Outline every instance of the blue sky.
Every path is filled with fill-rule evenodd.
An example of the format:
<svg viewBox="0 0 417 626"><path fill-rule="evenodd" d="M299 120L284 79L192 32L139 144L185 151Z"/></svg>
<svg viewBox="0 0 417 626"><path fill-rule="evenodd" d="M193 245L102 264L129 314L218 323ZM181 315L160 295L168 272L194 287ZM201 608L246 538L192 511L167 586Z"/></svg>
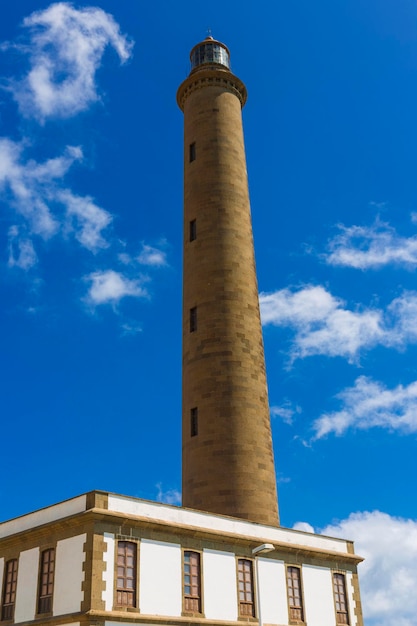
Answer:
<svg viewBox="0 0 417 626"><path fill-rule="evenodd" d="M249 96L243 115L282 525L353 537L358 552L368 557L361 570L364 609L368 625L413 624L417 603L412 582L417 576L417 508L414 490L417 473L417 284L417 147L417 5L406 0L322 0L291 3L226 1L221 5L191 2L81 2L76 5L20 0L2 10L0 102L0 353L2 413L1 496L0 519L7 519L95 488L178 504L180 498L182 161L182 115L175 102L176 89L189 72L189 51L208 31L230 47L233 71L247 84Z"/></svg>

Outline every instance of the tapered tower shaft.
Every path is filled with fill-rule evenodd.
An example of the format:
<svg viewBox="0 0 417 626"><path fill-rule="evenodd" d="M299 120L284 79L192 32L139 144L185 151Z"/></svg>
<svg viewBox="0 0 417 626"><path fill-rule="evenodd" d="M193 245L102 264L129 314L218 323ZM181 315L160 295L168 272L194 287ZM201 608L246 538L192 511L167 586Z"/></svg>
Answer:
<svg viewBox="0 0 417 626"><path fill-rule="evenodd" d="M229 70L229 51L223 44L208 38L191 51L191 73L178 90L177 101L184 114L184 264L183 289L183 506L237 517L276 526L279 522L262 334L260 318L241 111L246 99L246 86Z"/></svg>

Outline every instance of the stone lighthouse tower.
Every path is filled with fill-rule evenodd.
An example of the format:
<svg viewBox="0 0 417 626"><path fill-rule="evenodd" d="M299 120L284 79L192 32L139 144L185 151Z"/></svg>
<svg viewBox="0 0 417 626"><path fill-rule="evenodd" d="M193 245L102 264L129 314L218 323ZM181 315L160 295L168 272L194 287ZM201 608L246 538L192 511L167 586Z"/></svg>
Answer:
<svg viewBox="0 0 417 626"><path fill-rule="evenodd" d="M184 114L184 264L183 289L183 506L276 526L279 522L262 334L260 318L241 111L247 96L245 85L230 71L229 50L225 45L209 37L191 50L191 73L178 89L177 101Z"/></svg>

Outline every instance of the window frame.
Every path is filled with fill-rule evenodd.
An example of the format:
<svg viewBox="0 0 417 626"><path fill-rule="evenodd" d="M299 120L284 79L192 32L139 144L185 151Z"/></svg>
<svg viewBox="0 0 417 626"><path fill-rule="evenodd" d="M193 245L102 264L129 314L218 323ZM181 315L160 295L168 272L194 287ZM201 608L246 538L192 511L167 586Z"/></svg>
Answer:
<svg viewBox="0 0 417 626"><path fill-rule="evenodd" d="M14 616L16 600L17 583L18 573L18 558L15 557L7 560L4 565L3 586L1 600L1 608L0 621L14 621ZM5 602L7 598L8 602Z"/></svg>
<svg viewBox="0 0 417 626"><path fill-rule="evenodd" d="M189 163L191 163L196 160L196 142L194 141L189 144Z"/></svg>
<svg viewBox="0 0 417 626"><path fill-rule="evenodd" d="M38 615L52 614L53 608L53 597L55 582L56 560L56 549L54 545L50 547L44 548L40 551L39 560L38 583L37 602L36 609ZM43 579L44 574L46 577L46 584L47 590L51 593L42 593L45 583ZM53 560L44 561L44 557L46 554L53 555ZM47 565L47 571L43 571L45 565Z"/></svg>
<svg viewBox="0 0 417 626"><path fill-rule="evenodd" d="M237 557L236 563L237 585L238 614L238 618L249 620L256 618L257 611L254 569L254 560L244 557ZM241 592L240 585L243 581L244 587L249 581L251 600L246 599L248 598L241 599ZM245 570L241 570L240 565L242 563L249 565L249 579L247 579ZM246 588L241 591L245 596L248 592ZM240 574L243 574L243 580L241 580ZM251 610L247 610L249 606Z"/></svg>
<svg viewBox="0 0 417 626"><path fill-rule="evenodd" d="M189 321L190 333L196 332L198 327L197 314L197 306L195 306L190 308L189 313Z"/></svg>
<svg viewBox="0 0 417 626"><path fill-rule="evenodd" d="M332 588L335 608L336 622L337 626L341 625L346 626L350 626L349 604L348 600L346 578L346 573L341 571L332 571ZM344 610L338 609L338 604L346 606ZM336 585L336 580L341 581L341 585L339 584ZM343 615L343 620L338 618ZM342 589L342 594L339 593ZM340 598L341 594L342 598Z"/></svg>
<svg viewBox="0 0 417 626"><path fill-rule="evenodd" d="M196 240L197 238L197 228L196 219L193 219L189 221L189 241L192 242Z"/></svg>
<svg viewBox="0 0 417 626"><path fill-rule="evenodd" d="M202 555L200 551L184 548L182 555L182 592L183 614L186 615L194 615L203 616L202 582ZM192 570L192 565L190 562L190 571L188 575L190 576L190 584L191 592L186 594L186 583L185 578L187 574L186 571L186 554L196 556L198 561L197 566L197 593L192 594L192 586L193 588L192 579L193 575ZM193 600L197 608L187 605L189 604L193 604Z"/></svg>
<svg viewBox="0 0 417 626"><path fill-rule="evenodd" d="M287 601L289 621L290 624L301 624L305 623L304 597L302 577L302 570L301 565L295 565L291 564L286 564L285 572L286 580ZM299 600L300 606L296 606L291 603L291 598L295 598L294 594L290 594L290 589L289 580L297 580L291 576L289 576L289 571L298 571L298 579L297 579L299 595ZM292 612L299 611L300 617L295 616ZM294 586L291 584L291 590L294 590Z"/></svg>
<svg viewBox="0 0 417 626"><path fill-rule="evenodd" d="M198 435L198 407L194 407L190 409L190 437L194 437Z"/></svg>
<svg viewBox="0 0 417 626"><path fill-rule="evenodd" d="M116 540L115 551L115 607L119 610L137 610L138 606L138 542L123 538ZM129 568L127 560L131 555L133 558L133 563L131 567L134 570L131 576L126 575ZM119 551L121 544L124 544L125 551L122 556ZM132 552L130 555L125 552L128 547L132 547ZM120 577L119 573L119 567L123 568L124 572ZM130 588L125 582L132 580L132 585ZM124 586L119 586L119 582L122 578L124 582ZM119 563L119 556L123 557L124 563ZM122 600L131 598L131 602Z"/></svg>

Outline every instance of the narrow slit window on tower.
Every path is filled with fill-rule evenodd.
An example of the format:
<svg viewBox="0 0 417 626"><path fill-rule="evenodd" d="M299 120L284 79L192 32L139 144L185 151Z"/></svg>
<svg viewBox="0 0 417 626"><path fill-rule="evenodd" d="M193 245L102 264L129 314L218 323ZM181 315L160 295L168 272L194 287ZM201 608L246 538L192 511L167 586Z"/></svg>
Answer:
<svg viewBox="0 0 417 626"><path fill-rule="evenodd" d="M198 409L199 408L195 407L190 410L191 433L191 437L197 436L198 434Z"/></svg>
<svg viewBox="0 0 417 626"><path fill-rule="evenodd" d="M243 617L254 617L255 615L254 593L253 582L253 578L252 561L245 559L238 559L238 582L239 604L239 614Z"/></svg>
<svg viewBox="0 0 417 626"><path fill-rule="evenodd" d="M38 614L48 613L52 612L52 604L54 580L55 562L55 550L52 548L45 550L41 553L39 582L38 601Z"/></svg>
<svg viewBox="0 0 417 626"><path fill-rule="evenodd" d="M189 226L189 238L190 242L194 241L197 237L196 220L197 219L194 219L190 221Z"/></svg>
<svg viewBox="0 0 417 626"><path fill-rule="evenodd" d="M137 543L126 541L119 541L117 548L117 606L136 607L136 572L137 550Z"/></svg>
<svg viewBox="0 0 417 626"><path fill-rule="evenodd" d="M333 587L335 604L336 612L336 623L338 624L349 625L349 617L347 605L346 589L345 578L344 574L338 573L333 573Z"/></svg>
<svg viewBox="0 0 417 626"><path fill-rule="evenodd" d="M192 307L190 310L190 332L195 332L197 329L197 307Z"/></svg>
<svg viewBox="0 0 417 626"><path fill-rule="evenodd" d="M189 149L189 162L193 162L196 158L196 146L195 142L194 142L190 144Z"/></svg>
<svg viewBox="0 0 417 626"><path fill-rule="evenodd" d="M301 575L300 568L292 566L287 566L287 594L290 620L299 621L304 621L302 594L301 587Z"/></svg>
<svg viewBox="0 0 417 626"><path fill-rule="evenodd" d="M201 613L201 580L200 559L200 555L198 552L188 551L184 551L183 572L184 577L183 580L184 606L184 610L188 612Z"/></svg>
<svg viewBox="0 0 417 626"><path fill-rule="evenodd" d="M17 559L13 559L6 562L5 566L5 570L3 588L2 601L1 620L12 620L14 616L14 610L16 598L17 579L18 563Z"/></svg>

